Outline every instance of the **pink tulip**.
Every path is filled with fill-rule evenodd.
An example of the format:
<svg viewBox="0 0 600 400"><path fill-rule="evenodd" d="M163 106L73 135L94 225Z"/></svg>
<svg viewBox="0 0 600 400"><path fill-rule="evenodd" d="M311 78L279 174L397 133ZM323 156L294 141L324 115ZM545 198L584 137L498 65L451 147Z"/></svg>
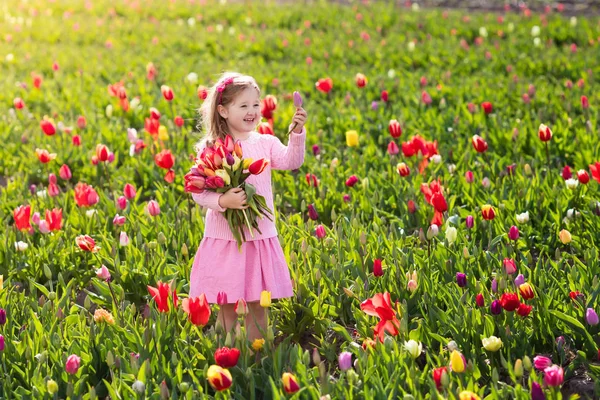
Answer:
<svg viewBox="0 0 600 400"><path fill-rule="evenodd" d="M465 179L467 183L472 183L474 180L474 176L472 171L467 171L465 174Z"/></svg>
<svg viewBox="0 0 600 400"><path fill-rule="evenodd" d="M131 200L135 198L136 194L136 190L134 186L128 183L124 185L124 195L127 200Z"/></svg>
<svg viewBox="0 0 600 400"><path fill-rule="evenodd" d="M50 232L49 224L48 224L46 220L40 220L40 221L38 226L41 233L46 234Z"/></svg>
<svg viewBox="0 0 600 400"><path fill-rule="evenodd" d="M60 167L59 174L60 178L64 180L70 180L72 176L71 170L70 169L68 165L64 164Z"/></svg>
<svg viewBox="0 0 600 400"><path fill-rule="evenodd" d="M70 374L76 374L79 370L81 358L74 354L71 354L67 359L65 366L65 371Z"/></svg>
<svg viewBox="0 0 600 400"><path fill-rule="evenodd" d="M109 271L106 266L103 265L101 268L95 271L97 278L107 281L111 278L111 275Z"/></svg>
<svg viewBox="0 0 600 400"><path fill-rule="evenodd" d="M120 196L117 201L117 204L120 210L124 210L127 206L127 200L124 196Z"/></svg>
<svg viewBox="0 0 600 400"><path fill-rule="evenodd" d="M535 369L540 370L544 370L552 365L552 362L550 358L543 356L535 356L533 362L534 360L534 365Z"/></svg>
<svg viewBox="0 0 600 400"><path fill-rule="evenodd" d="M516 266L515 261L509 258L504 258L503 262L503 266L506 272L506 273L510 275L515 273L517 269Z"/></svg>
<svg viewBox="0 0 600 400"><path fill-rule="evenodd" d="M562 385L564 378L564 371L559 365L553 365L544 369L544 383L549 386L556 387Z"/></svg>
<svg viewBox="0 0 600 400"><path fill-rule="evenodd" d="M147 208L148 211L151 216L156 216L160 214L160 207L158 203L154 200L150 200L148 203Z"/></svg>
<svg viewBox="0 0 600 400"><path fill-rule="evenodd" d="M326 237L326 232L324 227L322 226L324 225L318 225L316 228L315 235L316 233L317 238L322 239Z"/></svg>
<svg viewBox="0 0 600 400"><path fill-rule="evenodd" d="M391 141L388 146L387 150L390 155L396 155L398 154L400 150L397 144L393 141Z"/></svg>
<svg viewBox="0 0 600 400"><path fill-rule="evenodd" d="M218 305L222 305L227 304L227 295L225 292L221 291L217 293L217 303Z"/></svg>
<svg viewBox="0 0 600 400"><path fill-rule="evenodd" d="M124 216L120 216L119 214L115 214L117 215L113 218L113 225L117 226L121 226L125 224L126 220L126 217Z"/></svg>
<svg viewBox="0 0 600 400"><path fill-rule="evenodd" d="M508 235L510 240L517 240L519 237L519 231L517 227L513 225L509 230L509 234Z"/></svg>
<svg viewBox="0 0 600 400"><path fill-rule="evenodd" d="M128 246L130 241L130 240L126 232L122 231L120 234L120 246Z"/></svg>

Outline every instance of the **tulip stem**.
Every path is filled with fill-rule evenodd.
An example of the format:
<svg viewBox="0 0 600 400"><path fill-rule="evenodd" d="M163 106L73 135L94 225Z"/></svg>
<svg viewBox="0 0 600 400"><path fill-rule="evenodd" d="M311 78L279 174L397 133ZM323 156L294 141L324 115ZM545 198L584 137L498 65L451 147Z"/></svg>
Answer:
<svg viewBox="0 0 600 400"><path fill-rule="evenodd" d="M546 147L546 151L547 165L548 169L547 174L549 173L550 167L550 163L549 146L547 140L545 143Z"/></svg>
<svg viewBox="0 0 600 400"><path fill-rule="evenodd" d="M242 212L244 216L245 221L249 231L252 238L254 238L253 231L253 229L249 221L246 213L245 210L242 209Z"/></svg>

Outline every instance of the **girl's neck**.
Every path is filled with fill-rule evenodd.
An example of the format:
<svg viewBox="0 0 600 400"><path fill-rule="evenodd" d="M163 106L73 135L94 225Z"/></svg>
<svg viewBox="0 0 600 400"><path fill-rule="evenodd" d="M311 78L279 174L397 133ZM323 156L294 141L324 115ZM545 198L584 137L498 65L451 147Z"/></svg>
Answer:
<svg viewBox="0 0 600 400"><path fill-rule="evenodd" d="M235 130L230 130L232 136L234 140L238 140L243 141L247 140L251 135L252 133L252 131L243 132L233 131Z"/></svg>

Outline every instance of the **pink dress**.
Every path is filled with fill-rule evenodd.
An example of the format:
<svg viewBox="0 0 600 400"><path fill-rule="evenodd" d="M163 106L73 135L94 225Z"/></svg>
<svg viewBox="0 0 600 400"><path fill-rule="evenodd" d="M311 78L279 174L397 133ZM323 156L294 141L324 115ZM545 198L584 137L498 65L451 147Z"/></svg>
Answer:
<svg viewBox="0 0 600 400"><path fill-rule="evenodd" d="M218 292L224 292L227 297L227 303L234 303L241 297L248 302L259 301L261 292L265 290L271 292L271 299L290 297L293 295L291 278L275 225L276 211L273 206L271 170L291 170L299 168L304 163L306 132L304 128L301 133L290 133L288 146L283 145L277 137L252 132L248 138L241 142L244 158L260 159L265 158L270 160L270 164L261 174L248 177L247 181L256 187L257 193L265 197L266 203L273 212L272 222L265 218L259 221L260 234L255 230L252 238L249 231L244 231L247 241L242 244L242 252L238 251L237 244L222 213L225 209L221 208L217 202L222 194L208 191L192 195L195 202L208 209L206 215L204 236L195 256L190 279L190 297L196 297L204 293L209 303L216 303Z"/></svg>

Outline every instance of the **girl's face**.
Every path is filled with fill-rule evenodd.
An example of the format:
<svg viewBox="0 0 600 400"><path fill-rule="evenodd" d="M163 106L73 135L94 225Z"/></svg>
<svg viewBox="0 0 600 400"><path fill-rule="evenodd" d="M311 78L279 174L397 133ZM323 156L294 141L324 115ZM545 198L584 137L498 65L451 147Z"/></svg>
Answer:
<svg viewBox="0 0 600 400"><path fill-rule="evenodd" d="M231 135L243 135L254 130L260 119L260 99L258 91L254 88L250 87L245 89L236 96L231 103L225 106L219 105L218 110L221 116L226 120Z"/></svg>

